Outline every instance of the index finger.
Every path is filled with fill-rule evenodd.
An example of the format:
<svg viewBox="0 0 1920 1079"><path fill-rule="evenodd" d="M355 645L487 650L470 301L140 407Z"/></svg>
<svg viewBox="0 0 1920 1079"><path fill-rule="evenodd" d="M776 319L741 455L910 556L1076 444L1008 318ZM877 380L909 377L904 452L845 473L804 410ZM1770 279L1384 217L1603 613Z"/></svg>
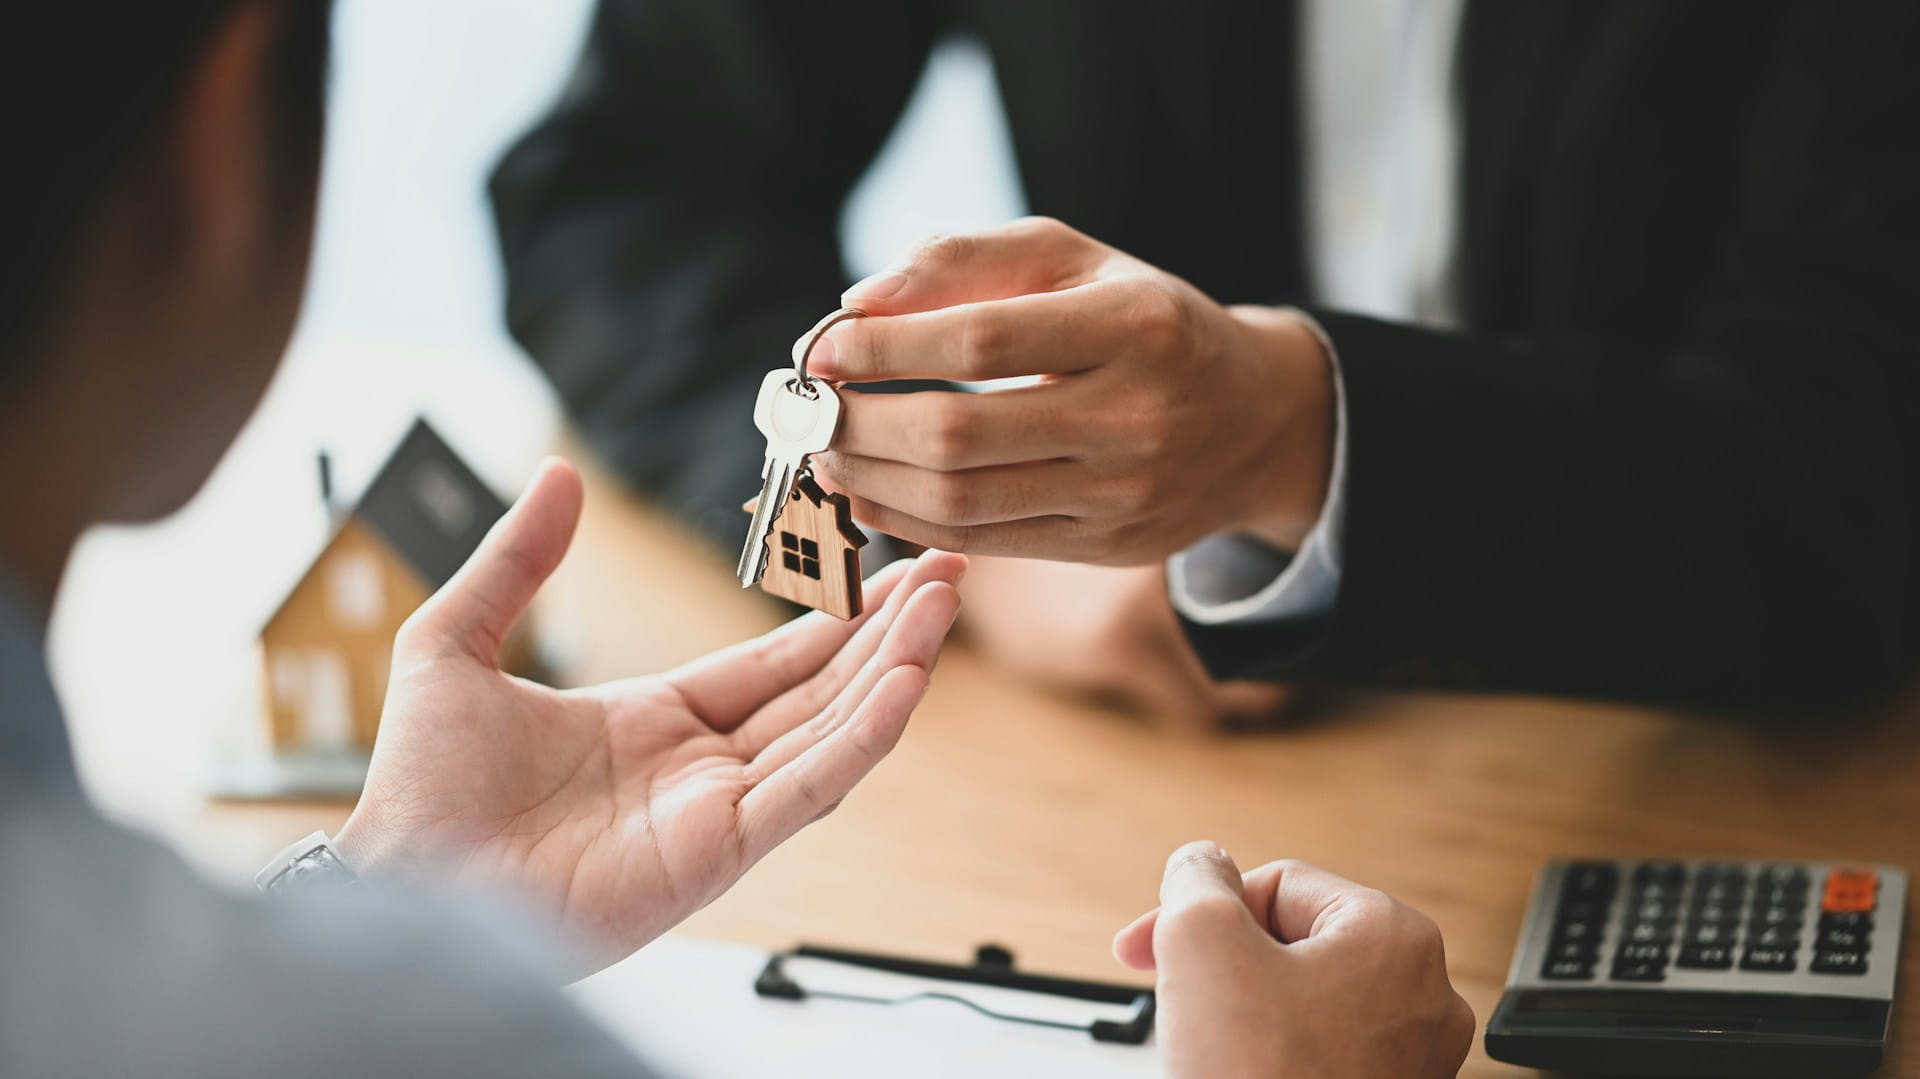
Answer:
<svg viewBox="0 0 1920 1079"><path fill-rule="evenodd" d="M864 583L865 612L846 622L817 611L802 616L769 633L707 655L666 674L693 711L718 731L731 731L775 699L818 675L871 622L887 623L899 605L891 600L904 579L913 574L917 583L952 576L957 570L956 559L919 559L898 561L881 569Z"/></svg>
<svg viewBox="0 0 1920 1079"><path fill-rule="evenodd" d="M869 620L813 673L767 702L731 730L731 747L743 757L756 757L810 718L831 717L852 686L868 688L878 675L874 668L892 639L895 624L908 600L926 584L942 582L954 585L961 577L967 564L963 556L931 548L909 563L909 573Z"/></svg>
<svg viewBox="0 0 1920 1079"><path fill-rule="evenodd" d="M1382 893L1305 862L1284 860L1268 863L1243 875L1243 899L1255 919L1281 944L1294 944L1327 933L1346 911L1381 900ZM1117 933L1112 944L1115 955L1124 965L1140 970L1153 970L1152 935L1162 909L1157 907L1140 916Z"/></svg>
<svg viewBox="0 0 1920 1079"><path fill-rule="evenodd" d="M1281 943L1297 943L1327 933L1345 912L1382 900L1384 894L1304 861L1282 860L1267 864L1247 875L1247 900L1255 915Z"/></svg>
<svg viewBox="0 0 1920 1079"><path fill-rule="evenodd" d="M908 393L851 393L844 395L841 421L830 452L846 456L887 460L945 472L1071 457L1086 452L1097 436L1098 421L1090 409L1079 407L1079 397L1061 385L1036 385L977 392L931 390Z"/></svg>
<svg viewBox="0 0 1920 1079"><path fill-rule="evenodd" d="M882 668L873 683L855 693L850 716L842 723L807 725L764 749L747 770L756 777L739 805L743 849L749 863L833 808L893 749L927 688L930 668L958 612L959 596L950 584L936 581L915 591L890 629L874 666Z"/></svg>
<svg viewBox="0 0 1920 1079"><path fill-rule="evenodd" d="M873 315L836 324L815 346L809 358L809 371L833 381L859 383L913 379L937 379L971 382L1023 376L1073 373L1105 363L1131 332L1135 320L1125 284L1104 280L1059 291L890 316Z"/></svg>
<svg viewBox="0 0 1920 1079"><path fill-rule="evenodd" d="M1054 219L1030 217L974 233L934 237L923 243L903 261L848 288L841 302L876 315L890 315L1052 290L1074 283L1099 264L1108 252L1103 245Z"/></svg>

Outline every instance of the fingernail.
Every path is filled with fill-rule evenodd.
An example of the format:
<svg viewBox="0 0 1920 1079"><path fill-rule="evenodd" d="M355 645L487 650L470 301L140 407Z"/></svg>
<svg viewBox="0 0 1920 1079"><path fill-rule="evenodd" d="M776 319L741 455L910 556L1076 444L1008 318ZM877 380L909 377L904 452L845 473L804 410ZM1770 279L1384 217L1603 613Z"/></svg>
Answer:
<svg viewBox="0 0 1920 1079"><path fill-rule="evenodd" d="M909 276L903 271L898 269L887 269L876 273L856 283L842 293L842 300L858 299L884 300L899 292L904 286Z"/></svg>
<svg viewBox="0 0 1920 1079"><path fill-rule="evenodd" d="M1169 867L1177 863L1197 860L1201 858L1217 856L1219 849L1211 840L1197 840L1184 844L1177 848L1168 856L1167 863Z"/></svg>
<svg viewBox="0 0 1920 1079"><path fill-rule="evenodd" d="M835 379L834 362L836 352L833 338L830 333L822 336L813 346L807 358L807 367L810 374Z"/></svg>

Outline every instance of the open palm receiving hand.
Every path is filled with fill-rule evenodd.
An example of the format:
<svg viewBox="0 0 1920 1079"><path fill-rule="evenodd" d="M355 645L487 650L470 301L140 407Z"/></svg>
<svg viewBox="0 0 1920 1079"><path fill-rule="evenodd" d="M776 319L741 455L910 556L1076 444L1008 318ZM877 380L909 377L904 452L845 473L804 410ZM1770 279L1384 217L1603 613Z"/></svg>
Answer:
<svg viewBox="0 0 1920 1079"><path fill-rule="evenodd" d="M553 915L596 967L622 958L717 897L772 848L833 808L896 743L926 688L940 645L956 614L963 557L937 552L885 569L866 585L869 614L847 624L813 613L769 634L662 674L562 692L501 672L500 645L568 547L583 499L579 476L564 462L550 461L461 571L411 618L396 640L393 674L364 796L336 842L344 858L364 876L432 874L511 888Z"/></svg>

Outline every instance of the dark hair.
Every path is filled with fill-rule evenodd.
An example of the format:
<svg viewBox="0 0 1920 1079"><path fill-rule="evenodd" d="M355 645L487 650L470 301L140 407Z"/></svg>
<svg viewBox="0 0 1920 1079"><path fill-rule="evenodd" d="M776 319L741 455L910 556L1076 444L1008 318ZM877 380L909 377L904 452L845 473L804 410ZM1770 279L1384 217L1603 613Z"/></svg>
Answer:
<svg viewBox="0 0 1920 1079"><path fill-rule="evenodd" d="M161 133L219 29L246 3L277 3L285 6L269 86L283 186L315 173L322 134L332 0L125 0L103 3L38 3L0 38L0 115L10 161L0 172L0 216L8 221L0 251L0 390L17 377L90 219L113 188Z"/></svg>

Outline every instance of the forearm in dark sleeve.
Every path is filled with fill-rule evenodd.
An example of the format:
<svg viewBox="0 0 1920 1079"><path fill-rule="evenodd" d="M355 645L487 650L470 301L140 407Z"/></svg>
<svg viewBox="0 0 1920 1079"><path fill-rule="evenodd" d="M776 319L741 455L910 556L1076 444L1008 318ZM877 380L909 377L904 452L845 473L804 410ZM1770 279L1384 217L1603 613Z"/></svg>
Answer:
<svg viewBox="0 0 1920 1079"><path fill-rule="evenodd" d="M1912 194L1920 180L1913 140L1895 136L1920 118L1910 66L1811 30L1782 44L1796 53L1754 123L1737 230L1686 340L1669 347L1593 340L1460 338L1317 311L1341 358L1350 427L1344 570L1334 611L1319 623L1188 627L1216 674L1356 683L1538 691L1799 712L1857 705L1911 676L1916 650L1916 561L1920 556L1920 390L1911 322L1920 304Z"/></svg>

